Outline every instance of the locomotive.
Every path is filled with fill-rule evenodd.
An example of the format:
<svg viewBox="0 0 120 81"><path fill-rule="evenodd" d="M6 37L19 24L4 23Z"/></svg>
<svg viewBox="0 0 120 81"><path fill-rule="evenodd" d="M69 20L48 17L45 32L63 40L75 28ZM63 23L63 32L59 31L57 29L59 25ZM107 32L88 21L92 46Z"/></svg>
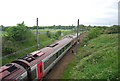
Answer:
<svg viewBox="0 0 120 81"><path fill-rule="evenodd" d="M30 81L41 80L52 68L64 55L77 41L77 34L71 34L73 35L69 35L60 40L41 49L28 54L13 61L12 62L5 65L1 67L0 68L0 80L5 81Z"/></svg>

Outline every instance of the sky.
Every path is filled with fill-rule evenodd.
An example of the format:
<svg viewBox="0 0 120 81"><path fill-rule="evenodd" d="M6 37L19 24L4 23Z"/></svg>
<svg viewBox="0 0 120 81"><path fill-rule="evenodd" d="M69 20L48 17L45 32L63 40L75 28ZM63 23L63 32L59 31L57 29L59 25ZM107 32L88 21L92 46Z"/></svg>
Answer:
<svg viewBox="0 0 120 81"><path fill-rule="evenodd" d="M86 25L117 25L118 23L118 3L120 0L0 0L0 25L9 26L14 26L18 23L21 23L23 20L27 26L35 26L36 24L36 18L40 19L39 20L39 26L43 26L60 25L66 25L64 26L72 25L72 23L75 27L77 25L77 21L79 18L80 22L78 23Z"/></svg>

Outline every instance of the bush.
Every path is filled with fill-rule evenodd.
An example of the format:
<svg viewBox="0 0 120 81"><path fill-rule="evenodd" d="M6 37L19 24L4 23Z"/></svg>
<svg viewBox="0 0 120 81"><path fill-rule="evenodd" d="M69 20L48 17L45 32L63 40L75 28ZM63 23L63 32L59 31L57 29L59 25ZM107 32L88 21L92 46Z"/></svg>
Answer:
<svg viewBox="0 0 120 81"><path fill-rule="evenodd" d="M84 42L86 42L92 39L97 37L103 33L102 29L96 28L95 28L91 29L91 30L87 32L87 34L84 39Z"/></svg>
<svg viewBox="0 0 120 81"><path fill-rule="evenodd" d="M47 31L46 34L49 38L51 38L51 34L50 31Z"/></svg>
<svg viewBox="0 0 120 81"><path fill-rule="evenodd" d="M116 25L112 26L104 31L105 34L109 34L120 33L120 26Z"/></svg>
<svg viewBox="0 0 120 81"><path fill-rule="evenodd" d="M56 34L60 36L61 36L61 31L57 31Z"/></svg>
<svg viewBox="0 0 120 81"><path fill-rule="evenodd" d="M30 43L33 45L34 42L31 43L35 37L35 35L30 31L31 30L27 28L29 27L23 26L12 26L14 27L9 27L5 30L6 34L6 35L3 36L2 39L3 40L2 45L2 51L3 55L6 55L14 52L20 49L25 47L26 46L31 45L28 43Z"/></svg>
<svg viewBox="0 0 120 81"><path fill-rule="evenodd" d="M7 39L13 41L20 41L29 39L32 34L32 32L25 26L13 26L15 27L11 27L6 30L7 32Z"/></svg>
<svg viewBox="0 0 120 81"><path fill-rule="evenodd" d="M8 47L4 47L2 50L3 56L6 55L7 55L16 51L14 47L10 46L6 46Z"/></svg>
<svg viewBox="0 0 120 81"><path fill-rule="evenodd" d="M52 38L58 40L61 35L61 31L58 31L54 33L52 33L49 31L47 31L46 34L49 38Z"/></svg>

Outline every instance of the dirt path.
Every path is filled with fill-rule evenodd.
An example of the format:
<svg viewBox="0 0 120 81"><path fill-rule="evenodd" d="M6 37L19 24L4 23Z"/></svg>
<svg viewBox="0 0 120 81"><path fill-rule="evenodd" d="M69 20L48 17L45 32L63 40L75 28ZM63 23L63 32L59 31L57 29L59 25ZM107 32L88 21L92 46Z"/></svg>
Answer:
<svg viewBox="0 0 120 81"><path fill-rule="evenodd" d="M64 56L53 68L46 76L44 79L59 79L62 74L63 74L65 69L66 69L68 65L72 60L73 59L75 58L75 53L72 53L73 48L75 50L76 50L76 46L74 45L70 50L69 49L67 53L66 51L66 54ZM80 36L80 42L82 42L82 40L85 35L83 34L81 35ZM74 52L75 52L75 51L74 50ZM43 81L44 81L44 80L43 79Z"/></svg>

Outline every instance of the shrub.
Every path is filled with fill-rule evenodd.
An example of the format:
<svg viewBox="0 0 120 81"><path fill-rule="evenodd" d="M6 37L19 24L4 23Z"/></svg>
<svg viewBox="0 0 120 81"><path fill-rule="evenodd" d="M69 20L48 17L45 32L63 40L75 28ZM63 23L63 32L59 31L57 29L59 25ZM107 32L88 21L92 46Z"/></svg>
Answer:
<svg viewBox="0 0 120 81"><path fill-rule="evenodd" d="M49 38L51 38L51 34L50 31L47 31L46 34Z"/></svg>
<svg viewBox="0 0 120 81"><path fill-rule="evenodd" d="M120 26L116 25L114 25L104 31L105 34L109 34L120 33Z"/></svg>
<svg viewBox="0 0 120 81"><path fill-rule="evenodd" d="M5 55L7 55L16 51L14 47L10 46L6 46L8 47L4 47L2 50L3 55L4 53L3 57Z"/></svg>
<svg viewBox="0 0 120 81"><path fill-rule="evenodd" d="M30 31L31 30L27 28L29 27L23 26L15 26L11 27L8 27L5 31L6 33L7 34L2 37L3 42L2 43L2 51L3 55L6 55L14 52L21 49L22 47L23 49L26 45L27 48L27 46L34 43L33 40L35 37L35 35ZM32 40L32 43L31 42Z"/></svg>
<svg viewBox="0 0 120 81"><path fill-rule="evenodd" d="M33 34L32 33L30 30L31 29L29 29L25 26L12 26L14 27L10 27L6 30L7 32L7 39L13 41L20 41L29 39Z"/></svg>
<svg viewBox="0 0 120 81"><path fill-rule="evenodd" d="M97 37L103 33L102 29L96 28L92 28L91 30L87 32L87 34L84 39L84 42L86 42L92 39Z"/></svg>
<svg viewBox="0 0 120 81"><path fill-rule="evenodd" d="M59 34L57 35L61 36L61 31L57 31L56 34Z"/></svg>

